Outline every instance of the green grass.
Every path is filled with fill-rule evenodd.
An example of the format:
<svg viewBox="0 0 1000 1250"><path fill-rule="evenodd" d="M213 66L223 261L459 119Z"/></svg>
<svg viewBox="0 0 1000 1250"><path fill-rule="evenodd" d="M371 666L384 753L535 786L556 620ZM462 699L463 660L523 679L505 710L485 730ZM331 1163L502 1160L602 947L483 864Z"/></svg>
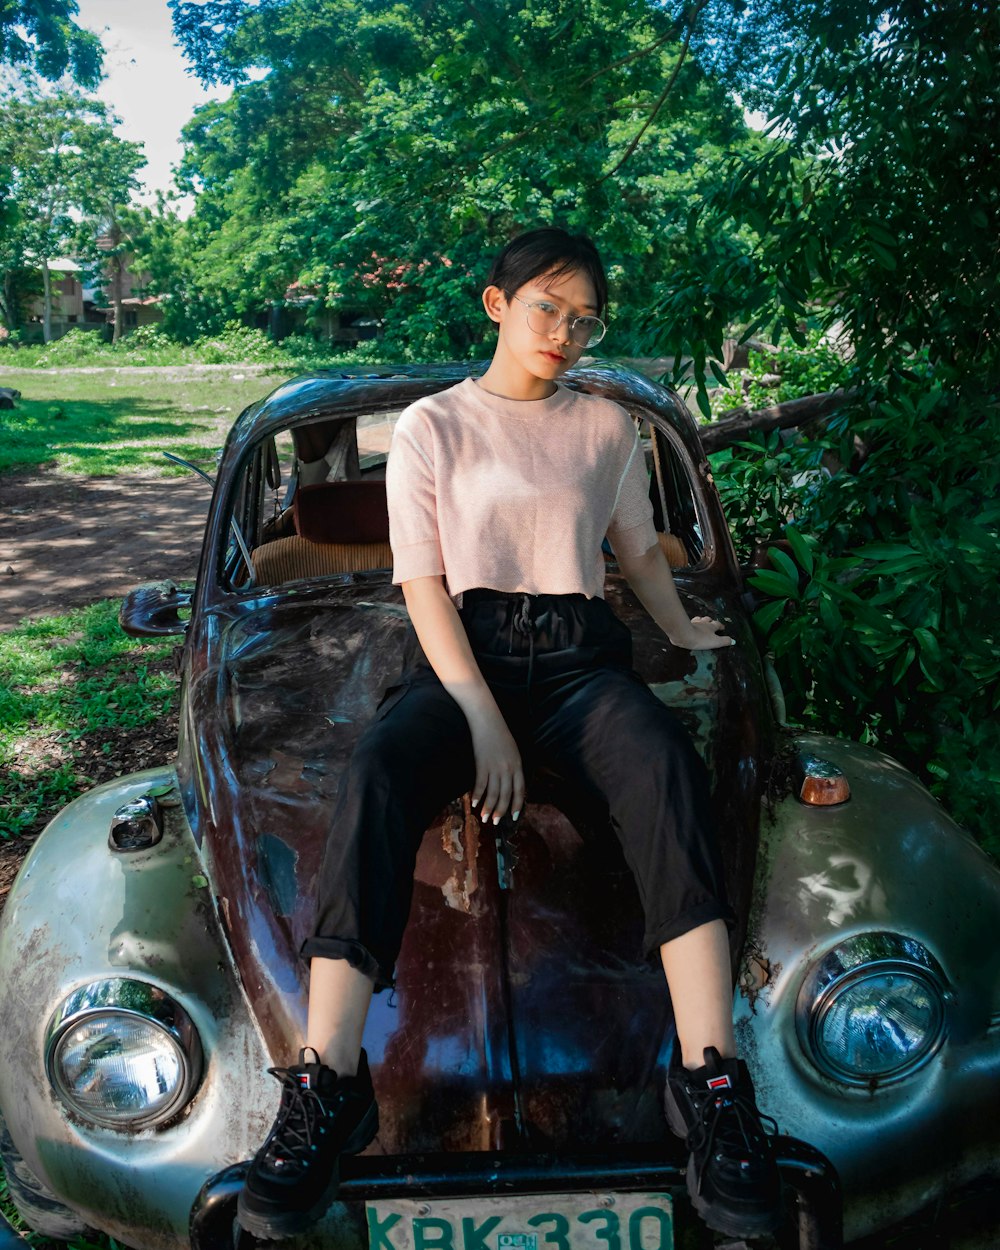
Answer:
<svg viewBox="0 0 1000 1250"><path fill-rule="evenodd" d="M163 450L206 464L209 470L230 426L244 407L267 394L292 374L288 373L245 373L238 365L218 373L206 374L179 367L161 375L127 370L85 374L50 373L24 370L0 370L0 385L19 389L23 397L14 410L0 410L0 473L45 465L64 472L95 476L143 472L169 476L187 472L163 458Z"/></svg>
<svg viewBox="0 0 1000 1250"><path fill-rule="evenodd" d="M108 600L61 615L36 619L0 635L0 838L36 831L69 800L98 782L114 777L123 758L130 768L164 761L141 758L142 745L150 743L149 726L160 726L171 717L176 703L177 683L168 663L171 642L139 642L123 634L117 622L118 600Z"/></svg>

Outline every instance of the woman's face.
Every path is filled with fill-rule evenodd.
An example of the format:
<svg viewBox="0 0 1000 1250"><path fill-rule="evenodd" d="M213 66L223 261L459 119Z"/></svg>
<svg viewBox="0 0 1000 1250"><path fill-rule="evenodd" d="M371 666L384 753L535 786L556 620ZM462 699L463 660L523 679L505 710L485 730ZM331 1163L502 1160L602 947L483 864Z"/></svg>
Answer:
<svg viewBox="0 0 1000 1250"><path fill-rule="evenodd" d="M533 377L550 381L559 377L578 361L586 348L570 339L569 324L576 316L598 316L597 297L591 279L583 271L575 270L558 276L540 275L521 286L509 301L497 287L488 287L483 297L487 313L499 326L498 357L505 366L518 366ZM544 333L537 332L529 325L527 305L541 300L556 306L565 317L558 326Z"/></svg>

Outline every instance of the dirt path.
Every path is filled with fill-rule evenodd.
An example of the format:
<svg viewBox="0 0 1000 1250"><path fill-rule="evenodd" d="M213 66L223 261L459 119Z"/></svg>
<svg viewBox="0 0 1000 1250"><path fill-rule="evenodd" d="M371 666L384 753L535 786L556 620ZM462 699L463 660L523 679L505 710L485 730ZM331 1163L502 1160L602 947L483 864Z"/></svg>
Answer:
<svg viewBox="0 0 1000 1250"><path fill-rule="evenodd" d="M130 477L88 478L37 470L0 477L0 630L7 630L32 617L58 613L105 598L122 596L137 583L166 577L185 581L195 574L211 492L207 483L195 478ZM171 759L176 745L176 717L172 716L139 732L93 734L74 756L79 771L96 782ZM0 910L17 869L34 838L22 837L0 842Z"/></svg>
<svg viewBox="0 0 1000 1250"><path fill-rule="evenodd" d="M139 582L164 578L190 580L195 573L211 492L207 483L195 478L128 477L92 478L36 470L0 477L0 630L10 629L28 617L57 613L107 597L120 597Z"/></svg>

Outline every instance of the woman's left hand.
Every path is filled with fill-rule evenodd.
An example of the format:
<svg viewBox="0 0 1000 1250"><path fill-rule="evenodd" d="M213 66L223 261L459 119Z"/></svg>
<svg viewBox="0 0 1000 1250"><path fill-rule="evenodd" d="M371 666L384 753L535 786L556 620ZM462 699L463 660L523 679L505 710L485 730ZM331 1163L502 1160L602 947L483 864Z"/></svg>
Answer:
<svg viewBox="0 0 1000 1250"><path fill-rule="evenodd" d="M670 635L670 640L675 646L690 650L714 649L735 645L735 640L722 632L725 626L717 620L707 617L701 616L689 619L686 629L679 633Z"/></svg>

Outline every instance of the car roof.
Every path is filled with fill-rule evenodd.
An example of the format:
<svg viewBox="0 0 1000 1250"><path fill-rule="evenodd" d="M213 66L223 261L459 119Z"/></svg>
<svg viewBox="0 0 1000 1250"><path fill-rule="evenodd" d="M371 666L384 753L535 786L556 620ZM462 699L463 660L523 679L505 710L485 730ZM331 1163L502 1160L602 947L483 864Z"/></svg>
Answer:
<svg viewBox="0 0 1000 1250"><path fill-rule="evenodd" d="M290 426L322 420L350 419L374 409L403 407L425 395L435 393L470 376L479 376L486 368L485 362L461 362L441 365L390 365L367 368L321 369L291 379L243 411L232 428L226 447L226 460L236 451L238 459L246 448ZM640 407L658 414L679 433L696 460L703 458L694 418L676 393L632 370L606 361L575 367L562 379L568 387L606 396L628 408Z"/></svg>

